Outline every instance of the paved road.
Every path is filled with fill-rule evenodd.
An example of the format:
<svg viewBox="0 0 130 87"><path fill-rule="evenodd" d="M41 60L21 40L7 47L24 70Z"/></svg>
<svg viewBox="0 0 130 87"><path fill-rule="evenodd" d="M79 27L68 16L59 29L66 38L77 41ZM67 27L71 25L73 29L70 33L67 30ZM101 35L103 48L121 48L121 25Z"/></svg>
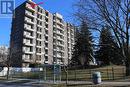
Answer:
<svg viewBox="0 0 130 87"><path fill-rule="evenodd" d="M0 87L34 87L32 86L22 86L14 85L10 85L0 84Z"/></svg>
<svg viewBox="0 0 130 87"><path fill-rule="evenodd" d="M13 83L0 83L0 87L42 87L40 86L35 86L31 84L26 85L26 84Z"/></svg>
<svg viewBox="0 0 130 87"><path fill-rule="evenodd" d="M2 84L0 82L0 87L47 87L49 86L40 85L36 84L38 85L27 84L29 85L23 84L13 84L15 83L11 84L13 83L8 84L4 84L6 83Z"/></svg>
<svg viewBox="0 0 130 87"><path fill-rule="evenodd" d="M48 87L48 86L41 84L38 83L33 81L29 82L26 82L20 83L16 81L8 81L4 82L0 82L0 87Z"/></svg>
<svg viewBox="0 0 130 87"><path fill-rule="evenodd" d="M53 81L46 82L42 82L42 80L40 84L38 83L36 82L38 81L32 81L28 82L20 83L13 81L10 81L6 82L0 82L0 87L51 87L44 84L46 83L47 84L53 84ZM76 84L74 85L79 84L85 84L89 86L95 86L93 87L99 86L97 87L102 86L109 86L107 87L112 86L117 86L115 87L121 86L119 87L124 86L130 87L130 82L129 81L125 82L102 82L102 83L98 85L94 85L92 82L80 81L69 81L68 84ZM63 83L65 83L65 81L60 82ZM59 83L58 81L57 85Z"/></svg>

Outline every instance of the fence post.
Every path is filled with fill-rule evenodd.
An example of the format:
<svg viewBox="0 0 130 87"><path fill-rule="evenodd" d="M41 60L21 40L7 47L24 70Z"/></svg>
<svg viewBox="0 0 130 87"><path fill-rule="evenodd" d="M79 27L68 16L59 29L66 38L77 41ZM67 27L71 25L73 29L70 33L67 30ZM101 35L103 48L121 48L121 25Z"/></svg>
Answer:
<svg viewBox="0 0 130 87"><path fill-rule="evenodd" d="M46 66L44 66L44 81L46 81Z"/></svg>
<svg viewBox="0 0 130 87"><path fill-rule="evenodd" d="M108 67L107 68L107 80L109 80L109 78Z"/></svg>
<svg viewBox="0 0 130 87"><path fill-rule="evenodd" d="M90 75L90 79L92 80L91 68L89 71Z"/></svg>
<svg viewBox="0 0 130 87"><path fill-rule="evenodd" d="M123 74L124 80L126 75L125 72L125 68L123 66Z"/></svg>
<svg viewBox="0 0 130 87"><path fill-rule="evenodd" d="M112 73L113 81L115 79L114 76L114 68L112 66Z"/></svg>
<svg viewBox="0 0 130 87"><path fill-rule="evenodd" d="M75 82L76 80L76 68L75 70Z"/></svg>

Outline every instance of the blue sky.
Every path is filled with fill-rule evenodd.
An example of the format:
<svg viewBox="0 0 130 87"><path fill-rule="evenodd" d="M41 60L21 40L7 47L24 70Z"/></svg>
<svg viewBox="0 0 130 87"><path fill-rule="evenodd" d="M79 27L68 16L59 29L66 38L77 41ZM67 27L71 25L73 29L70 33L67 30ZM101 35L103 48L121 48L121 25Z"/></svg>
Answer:
<svg viewBox="0 0 130 87"><path fill-rule="evenodd" d="M73 22L72 16L73 10L72 4L75 3L73 2L77 0L32 0L37 3L42 2L43 2L45 3L39 6L41 6L45 9L52 13L58 12L64 16L65 21L72 22ZM0 45L9 45L10 37L11 25L12 19L10 18L0 18ZM15 0L15 5L16 7L25 1L27 0Z"/></svg>

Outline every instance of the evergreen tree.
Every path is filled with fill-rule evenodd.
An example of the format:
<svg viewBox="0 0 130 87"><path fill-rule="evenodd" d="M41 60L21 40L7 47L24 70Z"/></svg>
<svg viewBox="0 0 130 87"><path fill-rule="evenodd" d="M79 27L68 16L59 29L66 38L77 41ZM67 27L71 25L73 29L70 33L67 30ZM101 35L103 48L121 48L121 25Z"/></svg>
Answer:
<svg viewBox="0 0 130 87"><path fill-rule="evenodd" d="M103 27L103 28L100 35L99 45L100 47L98 51L96 51L96 56L97 60L102 62L102 65L110 65L111 63L114 64L122 64L122 57L120 49L112 36L112 34L109 28L106 26L107 27Z"/></svg>
<svg viewBox="0 0 130 87"><path fill-rule="evenodd" d="M76 37L76 42L75 47L74 51L75 49L72 60L73 61L77 62L77 64L85 66L90 64L88 63L91 61L93 61L93 48L92 41L93 43L92 39L92 35L91 32L90 32L86 22L84 21L82 21L80 28L80 29L77 34Z"/></svg>

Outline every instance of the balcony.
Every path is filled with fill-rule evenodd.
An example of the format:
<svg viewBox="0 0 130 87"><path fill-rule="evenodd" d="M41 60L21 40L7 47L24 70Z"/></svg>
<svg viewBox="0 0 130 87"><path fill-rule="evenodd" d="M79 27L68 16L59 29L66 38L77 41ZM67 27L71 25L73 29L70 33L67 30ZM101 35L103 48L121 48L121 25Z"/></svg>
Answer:
<svg viewBox="0 0 130 87"><path fill-rule="evenodd" d="M53 15L60 19L63 19L63 16L61 14L57 13L56 13Z"/></svg>
<svg viewBox="0 0 130 87"><path fill-rule="evenodd" d="M48 56L48 54L43 54L46 56Z"/></svg>
<svg viewBox="0 0 130 87"><path fill-rule="evenodd" d="M37 18L38 19L36 20L43 21L43 19Z"/></svg>
<svg viewBox="0 0 130 87"><path fill-rule="evenodd" d="M38 41L42 41L42 39L38 38L37 39Z"/></svg>
<svg viewBox="0 0 130 87"><path fill-rule="evenodd" d="M23 53L30 54L34 54L33 51L25 50L23 48Z"/></svg>
<svg viewBox="0 0 130 87"><path fill-rule="evenodd" d="M33 31L35 30L30 27L32 26L28 26L26 23L24 26L24 29L29 31Z"/></svg>
<svg viewBox="0 0 130 87"><path fill-rule="evenodd" d="M52 44L59 46L64 47L64 44L54 43Z"/></svg>
<svg viewBox="0 0 130 87"><path fill-rule="evenodd" d="M59 30L63 30L65 28L57 25L53 25L53 27L59 29Z"/></svg>
<svg viewBox="0 0 130 87"><path fill-rule="evenodd" d="M64 34L60 32L57 32L58 35L60 35L64 36Z"/></svg>
<svg viewBox="0 0 130 87"><path fill-rule="evenodd" d="M35 46L38 48L42 48L42 46L37 46L39 45Z"/></svg>
<svg viewBox="0 0 130 87"><path fill-rule="evenodd" d="M53 55L53 57L56 57L56 55Z"/></svg>
<svg viewBox="0 0 130 87"><path fill-rule="evenodd" d="M62 56L61 55L57 55L58 58L62 58Z"/></svg>
<svg viewBox="0 0 130 87"><path fill-rule="evenodd" d="M34 46L34 44L28 42L24 42L23 44L29 46Z"/></svg>
<svg viewBox="0 0 130 87"><path fill-rule="evenodd" d="M45 64L48 64L50 62L48 61L44 61Z"/></svg>
<svg viewBox="0 0 130 87"><path fill-rule="evenodd" d="M37 25L38 27L43 28L43 26L38 24Z"/></svg>
<svg viewBox="0 0 130 87"><path fill-rule="evenodd" d="M48 50L48 47L45 47L46 50Z"/></svg>
<svg viewBox="0 0 130 87"><path fill-rule="evenodd" d="M48 34L45 34L46 37L48 37Z"/></svg>
<svg viewBox="0 0 130 87"><path fill-rule="evenodd" d="M31 20L31 19L24 18L26 19L24 21L27 23L32 24L36 24L32 21Z"/></svg>
<svg viewBox="0 0 130 87"><path fill-rule="evenodd" d="M57 54L57 56L55 53L54 57L57 57L59 59L63 59L65 57L62 55Z"/></svg>
<svg viewBox="0 0 130 87"><path fill-rule="evenodd" d="M35 53L38 55L43 55L40 53Z"/></svg>
<svg viewBox="0 0 130 87"><path fill-rule="evenodd" d="M68 40L68 44L71 44L70 40L69 42Z"/></svg>
<svg viewBox="0 0 130 87"><path fill-rule="evenodd" d="M56 20L56 23L60 25L64 26L63 22L62 22L58 20Z"/></svg>
<svg viewBox="0 0 130 87"><path fill-rule="evenodd" d="M50 17L46 15L45 17L48 18Z"/></svg>
<svg viewBox="0 0 130 87"><path fill-rule="evenodd" d="M42 34L42 32L41 31L37 31L37 33Z"/></svg>
<svg viewBox="0 0 130 87"><path fill-rule="evenodd" d="M43 16L45 16L43 13L39 12L36 13Z"/></svg>
<svg viewBox="0 0 130 87"><path fill-rule="evenodd" d="M64 34L60 32L54 31L53 32L53 33L64 36Z"/></svg>
<svg viewBox="0 0 130 87"><path fill-rule="evenodd" d="M46 41L45 39L45 43L48 43L47 39Z"/></svg>
<svg viewBox="0 0 130 87"><path fill-rule="evenodd" d="M35 18L35 15L34 17L33 13L26 11L25 10L25 15L31 17Z"/></svg>
<svg viewBox="0 0 130 87"><path fill-rule="evenodd" d="M45 24L49 24L46 20Z"/></svg>
<svg viewBox="0 0 130 87"><path fill-rule="evenodd" d="M34 39L33 38L35 37L29 35L25 35L25 37L30 38Z"/></svg>
<svg viewBox="0 0 130 87"><path fill-rule="evenodd" d="M31 8L33 7L28 3L26 3L26 8L31 11L34 12L35 12L35 8Z"/></svg>
<svg viewBox="0 0 130 87"><path fill-rule="evenodd" d="M59 37L57 37L57 41L58 40L64 41L64 39Z"/></svg>
<svg viewBox="0 0 130 87"><path fill-rule="evenodd" d="M29 38L33 38L31 39L35 38L26 32L24 32L24 37Z"/></svg>
<svg viewBox="0 0 130 87"><path fill-rule="evenodd" d="M22 61L25 62L30 62L28 63L32 62L32 60L25 58L23 58Z"/></svg>
<svg viewBox="0 0 130 87"><path fill-rule="evenodd" d="M53 39L61 41L64 41L64 39L60 38L54 36Z"/></svg>
<svg viewBox="0 0 130 87"><path fill-rule="evenodd" d="M64 45L62 44L56 44L59 46L64 47Z"/></svg>
<svg viewBox="0 0 130 87"><path fill-rule="evenodd" d="M60 52L65 52L63 50L57 49L53 49L53 51Z"/></svg>
<svg viewBox="0 0 130 87"><path fill-rule="evenodd" d="M45 30L48 30L48 28L45 28Z"/></svg>

